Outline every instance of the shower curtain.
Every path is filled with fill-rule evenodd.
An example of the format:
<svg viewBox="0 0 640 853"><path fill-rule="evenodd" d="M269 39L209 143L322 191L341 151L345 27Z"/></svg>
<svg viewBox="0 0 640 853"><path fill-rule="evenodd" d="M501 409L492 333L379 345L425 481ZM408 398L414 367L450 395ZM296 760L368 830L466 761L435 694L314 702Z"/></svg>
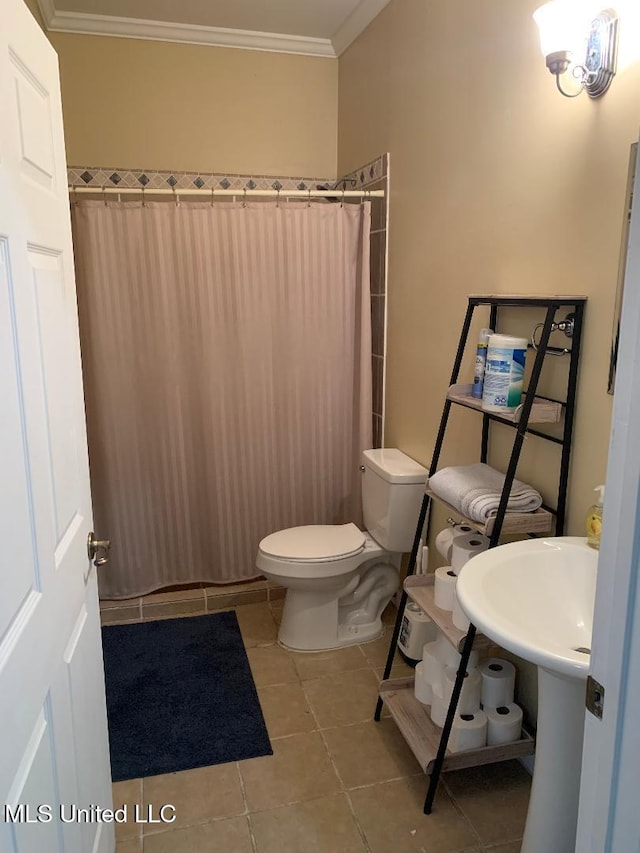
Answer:
<svg viewBox="0 0 640 853"><path fill-rule="evenodd" d="M112 541L111 561L99 571L102 598L135 597L166 586L196 582L227 583L258 577L255 560L259 539L276 530L295 525L360 521L360 452L371 443L371 345L369 279L370 204L288 203L156 203L86 201L72 204L78 295L95 530Z"/></svg>

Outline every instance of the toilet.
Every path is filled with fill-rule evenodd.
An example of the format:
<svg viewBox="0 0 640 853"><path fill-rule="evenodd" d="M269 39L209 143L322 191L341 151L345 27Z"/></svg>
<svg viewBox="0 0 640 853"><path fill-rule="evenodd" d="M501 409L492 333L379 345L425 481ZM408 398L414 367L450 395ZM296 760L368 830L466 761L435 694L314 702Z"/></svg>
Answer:
<svg viewBox="0 0 640 853"><path fill-rule="evenodd" d="M266 578L287 588L278 640L282 646L297 651L318 651L376 640L383 632L381 615L399 585L399 568L402 553L411 550L428 472L424 467L396 448L364 450L362 457L362 496L365 533L352 523L340 525L313 525L290 528L270 534L260 542L256 564Z"/></svg>

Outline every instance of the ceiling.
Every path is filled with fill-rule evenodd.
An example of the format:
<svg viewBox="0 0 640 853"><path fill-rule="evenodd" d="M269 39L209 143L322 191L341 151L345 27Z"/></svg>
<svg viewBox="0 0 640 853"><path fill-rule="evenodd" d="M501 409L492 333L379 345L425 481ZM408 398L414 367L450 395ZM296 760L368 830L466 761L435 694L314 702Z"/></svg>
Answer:
<svg viewBox="0 0 640 853"><path fill-rule="evenodd" d="M47 28L53 31L85 33L181 42L331 57L339 56L387 4L390 0L265 0L182 0L178 3L173 0L38 0Z"/></svg>

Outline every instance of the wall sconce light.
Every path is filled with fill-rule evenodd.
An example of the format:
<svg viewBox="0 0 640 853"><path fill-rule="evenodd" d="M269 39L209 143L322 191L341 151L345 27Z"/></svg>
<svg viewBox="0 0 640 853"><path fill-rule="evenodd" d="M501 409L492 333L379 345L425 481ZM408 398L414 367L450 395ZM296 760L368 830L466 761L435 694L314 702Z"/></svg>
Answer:
<svg viewBox="0 0 640 853"><path fill-rule="evenodd" d="M550 72L555 75L558 90L566 97L575 97L584 90L593 98L598 98L607 91L616 72L618 27L618 16L612 8L595 12L593 5L583 0L551 0L536 10L533 16L539 29L541 49ZM560 78L568 69L580 85L579 91L571 93L564 90Z"/></svg>

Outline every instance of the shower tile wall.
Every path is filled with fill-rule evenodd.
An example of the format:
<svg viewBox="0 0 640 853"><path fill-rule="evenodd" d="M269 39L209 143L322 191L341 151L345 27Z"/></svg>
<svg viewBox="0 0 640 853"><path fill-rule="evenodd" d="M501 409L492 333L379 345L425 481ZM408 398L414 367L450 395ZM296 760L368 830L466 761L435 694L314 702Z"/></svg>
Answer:
<svg viewBox="0 0 640 853"><path fill-rule="evenodd" d="M187 615L191 616L214 612L243 605L269 602L273 603L285 597L285 589L270 581L258 579L252 581L214 586L199 583L177 586L136 598L115 600L101 599L100 604L101 620L103 625L164 619Z"/></svg>
<svg viewBox="0 0 640 853"><path fill-rule="evenodd" d="M387 238L389 186L389 154L385 154L370 163L340 178L339 184L347 189L385 190L385 196L381 199L371 199L372 215L370 251L372 343L373 437L373 447L382 447L383 441L385 355L385 325L387 278Z"/></svg>

